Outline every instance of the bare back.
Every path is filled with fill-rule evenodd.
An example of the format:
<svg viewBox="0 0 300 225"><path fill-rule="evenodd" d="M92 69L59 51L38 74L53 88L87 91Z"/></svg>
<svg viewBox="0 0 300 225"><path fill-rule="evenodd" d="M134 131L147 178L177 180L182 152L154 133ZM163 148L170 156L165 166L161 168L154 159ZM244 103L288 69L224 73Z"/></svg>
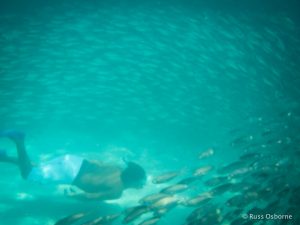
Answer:
<svg viewBox="0 0 300 225"><path fill-rule="evenodd" d="M107 199L119 198L121 195L124 188L121 179L121 173L122 171L120 167L110 165L102 164L101 162L84 160L81 168L76 178L73 183L73 184L81 189L86 192L91 193L103 193L107 195ZM104 198L105 200L105 195Z"/></svg>

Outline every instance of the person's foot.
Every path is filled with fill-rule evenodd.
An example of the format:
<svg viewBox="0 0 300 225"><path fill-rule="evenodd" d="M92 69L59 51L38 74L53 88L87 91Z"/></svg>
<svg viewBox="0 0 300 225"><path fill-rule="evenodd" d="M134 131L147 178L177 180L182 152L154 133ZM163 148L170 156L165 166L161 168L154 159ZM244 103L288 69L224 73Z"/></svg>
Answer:
<svg viewBox="0 0 300 225"><path fill-rule="evenodd" d="M0 149L0 162L12 163L18 166L19 166L19 163L17 158L16 157L12 157L8 156L7 151L4 149Z"/></svg>
<svg viewBox="0 0 300 225"><path fill-rule="evenodd" d="M6 130L4 131L0 131L0 137L6 137L17 143L22 142L23 142L25 137L25 133L20 131L14 130Z"/></svg>

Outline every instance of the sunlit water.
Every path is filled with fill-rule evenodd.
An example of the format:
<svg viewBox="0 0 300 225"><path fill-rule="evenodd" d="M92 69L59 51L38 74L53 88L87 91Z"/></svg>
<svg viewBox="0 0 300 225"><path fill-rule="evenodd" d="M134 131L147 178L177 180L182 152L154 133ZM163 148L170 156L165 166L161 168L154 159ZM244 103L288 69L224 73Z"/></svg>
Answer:
<svg viewBox="0 0 300 225"><path fill-rule="evenodd" d="M148 176L148 185L141 191L127 190L121 199L104 203L81 203L63 196L63 187L47 187L22 181L17 168L1 163L0 225L53 224L57 219L72 213L98 208L103 214L115 212L137 204L138 199L147 194L160 190L164 185L158 186L151 183L152 177L166 171L183 169L186 174L202 165L213 165L219 167L235 160L246 151L249 143L233 144L234 140L240 137L253 137L258 150L265 151L271 155L295 146L299 138L299 89L299 25L293 16L279 11L265 13L253 10L227 10L205 7L194 8L183 4L94 4L67 2L38 6L24 6L2 12L0 18L0 129L21 129L27 134L26 144L29 155L37 162L68 153L115 163L123 166L123 158L136 161L146 169ZM160 220L159 224L182 224L192 210L179 206ZM201 161L197 159L198 153L212 147L215 152L214 156ZM8 149L8 154L16 154L14 147L7 139L0 139L0 147ZM268 145L269 137L260 134L270 129L274 145L265 150L263 145ZM201 182L189 194L194 194L207 189Z"/></svg>

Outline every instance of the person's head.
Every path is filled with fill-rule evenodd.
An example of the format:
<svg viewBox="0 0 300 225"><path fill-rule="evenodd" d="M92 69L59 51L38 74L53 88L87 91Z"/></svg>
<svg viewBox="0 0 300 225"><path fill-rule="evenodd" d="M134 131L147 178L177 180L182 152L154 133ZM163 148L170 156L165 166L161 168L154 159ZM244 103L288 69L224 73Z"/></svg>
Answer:
<svg viewBox="0 0 300 225"><path fill-rule="evenodd" d="M127 162L127 168L123 171L121 175L121 179L125 188L135 188L139 189L143 187L145 185L146 181L146 173L144 169L142 167L135 163L131 162Z"/></svg>

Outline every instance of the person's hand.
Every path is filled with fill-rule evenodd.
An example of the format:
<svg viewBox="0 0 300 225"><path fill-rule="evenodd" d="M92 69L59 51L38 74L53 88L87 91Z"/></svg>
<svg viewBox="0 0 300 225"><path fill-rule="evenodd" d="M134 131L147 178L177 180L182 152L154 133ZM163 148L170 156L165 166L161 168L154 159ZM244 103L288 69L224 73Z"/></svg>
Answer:
<svg viewBox="0 0 300 225"><path fill-rule="evenodd" d="M108 195L106 194L100 192L98 193L91 193L85 192L79 188L75 186L71 186L69 187L64 189L64 192L65 196L73 198L80 200L99 200L106 196Z"/></svg>
<svg viewBox="0 0 300 225"><path fill-rule="evenodd" d="M67 188L64 191L65 196L75 198L80 198L85 195L85 192L79 188L75 186L71 186Z"/></svg>

